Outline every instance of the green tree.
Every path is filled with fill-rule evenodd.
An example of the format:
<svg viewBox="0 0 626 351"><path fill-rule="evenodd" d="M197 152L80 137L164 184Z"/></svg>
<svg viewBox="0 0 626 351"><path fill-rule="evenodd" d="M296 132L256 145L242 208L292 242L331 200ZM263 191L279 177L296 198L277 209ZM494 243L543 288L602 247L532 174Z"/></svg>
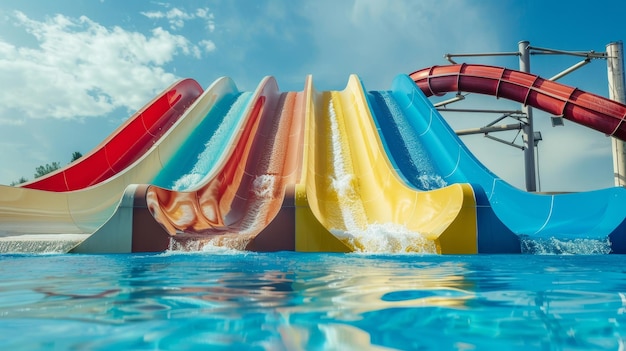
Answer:
<svg viewBox="0 0 626 351"><path fill-rule="evenodd" d="M19 180L15 181L14 180L11 184L10 182L10 186L15 186L19 184L24 183L28 181L28 179L24 177L21 177Z"/></svg>
<svg viewBox="0 0 626 351"><path fill-rule="evenodd" d="M34 176L34 178L38 178L42 176L52 172L60 168L61 167L59 162L54 162L40 166L37 167Z"/></svg>
<svg viewBox="0 0 626 351"><path fill-rule="evenodd" d="M76 151L72 153L72 158L70 162L70 163L75 161L82 157L83 156L82 153L81 153L77 151Z"/></svg>
<svg viewBox="0 0 626 351"><path fill-rule="evenodd" d="M53 162L48 164L47 164L36 167L34 178L38 178L42 176L52 172L62 167L59 162ZM72 157L70 163L75 161L83 156L81 152L76 151L72 153ZM14 186L28 181L28 179L22 176L20 179L11 183L10 186Z"/></svg>

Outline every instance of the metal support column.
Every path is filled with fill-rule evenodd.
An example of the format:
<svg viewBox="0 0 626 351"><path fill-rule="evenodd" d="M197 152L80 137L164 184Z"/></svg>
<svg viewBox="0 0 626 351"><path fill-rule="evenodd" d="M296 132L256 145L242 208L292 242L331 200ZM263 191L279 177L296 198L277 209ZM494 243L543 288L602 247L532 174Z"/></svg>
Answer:
<svg viewBox="0 0 626 351"><path fill-rule="evenodd" d="M525 168L525 172L526 190L530 192L536 191L536 178L535 155L535 146L533 122L532 108L524 103L521 110L527 115L527 122L523 127L522 131L523 135ZM519 59L520 71L530 73L530 58L529 41L521 41L518 43L520 56Z"/></svg>
<svg viewBox="0 0 626 351"><path fill-rule="evenodd" d="M609 98L622 103L626 103L626 97L624 85L623 43L620 41L609 43L606 48L607 50L607 62L609 90ZM626 143L616 138L611 138L613 155L614 177L614 184L617 186L626 186Z"/></svg>
<svg viewBox="0 0 626 351"><path fill-rule="evenodd" d="M593 59L607 59L607 53L598 53L594 51L568 51L530 46L529 41L519 41L517 52L477 53L461 54L445 54L444 56L451 64L458 64L453 58L458 57L505 56L519 56L520 71L530 73L530 55L565 55L583 57L583 61L579 62L554 76L549 80L556 80L586 65ZM521 129L522 139L522 146L517 145L491 136L487 133L496 131L496 129L489 129L485 136L512 146L521 148L524 153L525 176L526 190L530 192L536 192L539 175L535 152L537 142L541 140L537 131L537 137L534 130L532 107L523 105L520 114L524 115L526 120ZM609 61L609 83L613 99L624 102L624 74L622 52L622 42L607 45L608 56L615 62ZM626 186L626 143L614 143L614 154L619 154L621 158L615 158L620 170L616 167L616 185L618 176L622 185ZM458 94L455 98L439 103L436 107L445 106L455 101L464 99L465 95ZM552 116L552 126L563 125L562 116ZM512 117L512 115L504 115L499 119L486 127L491 127L505 117ZM466 134L475 134L476 130L469 130ZM445 108L444 111L452 111L452 109ZM515 118L519 121L523 121L523 118ZM508 130L509 126L504 126L504 130ZM620 98L612 94L617 93ZM616 83L611 83L612 78Z"/></svg>

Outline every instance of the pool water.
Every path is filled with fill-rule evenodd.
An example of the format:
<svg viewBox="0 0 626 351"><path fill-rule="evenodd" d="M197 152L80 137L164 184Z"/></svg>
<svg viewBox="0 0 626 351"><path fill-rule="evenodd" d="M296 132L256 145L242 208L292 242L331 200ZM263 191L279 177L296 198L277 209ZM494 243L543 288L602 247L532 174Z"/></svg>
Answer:
<svg viewBox="0 0 626 351"><path fill-rule="evenodd" d="M467 256L411 255L314 254L286 252L272 253L218 252L105 255L0 255L0 350L390 350L623 350L626 346L626 288L625 257L621 255L477 255Z"/></svg>

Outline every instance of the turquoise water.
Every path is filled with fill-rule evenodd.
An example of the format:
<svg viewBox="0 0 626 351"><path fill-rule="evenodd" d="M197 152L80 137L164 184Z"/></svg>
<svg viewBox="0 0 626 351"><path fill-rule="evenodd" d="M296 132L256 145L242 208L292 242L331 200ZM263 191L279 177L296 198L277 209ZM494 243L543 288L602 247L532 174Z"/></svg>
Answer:
<svg viewBox="0 0 626 351"><path fill-rule="evenodd" d="M364 350L623 350L626 338L626 286L625 257L621 255L477 255L473 256L256 253L211 252L113 255L1 255L0 263L0 350Z"/></svg>

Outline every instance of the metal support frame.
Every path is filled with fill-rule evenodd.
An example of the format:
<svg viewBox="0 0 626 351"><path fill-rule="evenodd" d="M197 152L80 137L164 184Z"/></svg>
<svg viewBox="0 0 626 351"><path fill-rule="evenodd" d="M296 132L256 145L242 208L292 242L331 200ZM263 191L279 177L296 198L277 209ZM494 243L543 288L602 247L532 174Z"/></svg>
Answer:
<svg viewBox="0 0 626 351"><path fill-rule="evenodd" d="M456 131L456 134L460 136L464 135L479 134L485 134L485 136L488 136L488 133L493 132L509 130L522 130L523 126L523 123L518 123L516 124L511 124L492 126L488 126L468 129ZM513 146L518 147L518 146L512 143L506 142L506 144Z"/></svg>
<svg viewBox="0 0 626 351"><path fill-rule="evenodd" d="M572 72L586 65L591 62L591 58L587 58L584 60L579 62L557 74L550 78L548 80L555 81Z"/></svg>
<svg viewBox="0 0 626 351"><path fill-rule="evenodd" d="M607 45L607 61L609 92L609 97L621 103L626 103L625 85L623 55L623 43L621 41L611 43ZM614 176L614 184L617 186L626 186L626 146L625 142L615 138L611 138L613 156Z"/></svg>
<svg viewBox="0 0 626 351"><path fill-rule="evenodd" d="M506 111L490 110L458 110L442 108L451 103L464 99L468 94L462 95L458 92L455 98L436 104L440 111L457 112L479 112L506 113L501 117L483 128L471 129L457 132L458 135L462 135L484 133L486 137L523 150L524 154L525 178L526 190L532 192L537 191L538 168L535 156L535 149L539 141L542 140L540 132L535 132L533 122L533 112L531 107L523 104L521 111L515 111L520 116L514 116ZM610 59L609 46L607 46L607 53L597 53L593 51L568 51L530 46L529 41L519 41L517 52L504 52L457 54L445 54L444 58L453 64L458 64L453 58L458 57L512 56L519 56L520 71L530 73L530 55L565 55L583 57L584 59L559 73L548 79L555 81L576 70L588 64L593 59ZM516 129L511 126L521 127L523 147L488 134L492 132ZM626 144L622 143L621 148L622 157L621 162L623 173L616 172L616 177L621 174L622 185L626 183ZM618 49L620 58L618 63L609 64L609 72L612 67L621 67L621 79L622 85L621 92L624 99L624 88L623 60L621 59L622 47L620 41ZM522 122L518 124L498 126L493 125L507 117L514 117ZM563 125L562 116L552 116L552 127ZM619 146L614 146L614 155L615 149Z"/></svg>
<svg viewBox="0 0 626 351"><path fill-rule="evenodd" d="M525 164L525 178L527 191L537 191L536 182L535 144L534 135L533 112L530 106L523 104L522 109L526 115L527 122L523 129L524 156ZM528 41L521 41L518 43L520 55L519 58L520 71L530 73L530 46Z"/></svg>
<svg viewBox="0 0 626 351"><path fill-rule="evenodd" d="M444 107L449 104L459 101L464 100L466 96L459 93L457 93L455 97L448 100L447 100L434 104L434 107L438 108L440 107Z"/></svg>

